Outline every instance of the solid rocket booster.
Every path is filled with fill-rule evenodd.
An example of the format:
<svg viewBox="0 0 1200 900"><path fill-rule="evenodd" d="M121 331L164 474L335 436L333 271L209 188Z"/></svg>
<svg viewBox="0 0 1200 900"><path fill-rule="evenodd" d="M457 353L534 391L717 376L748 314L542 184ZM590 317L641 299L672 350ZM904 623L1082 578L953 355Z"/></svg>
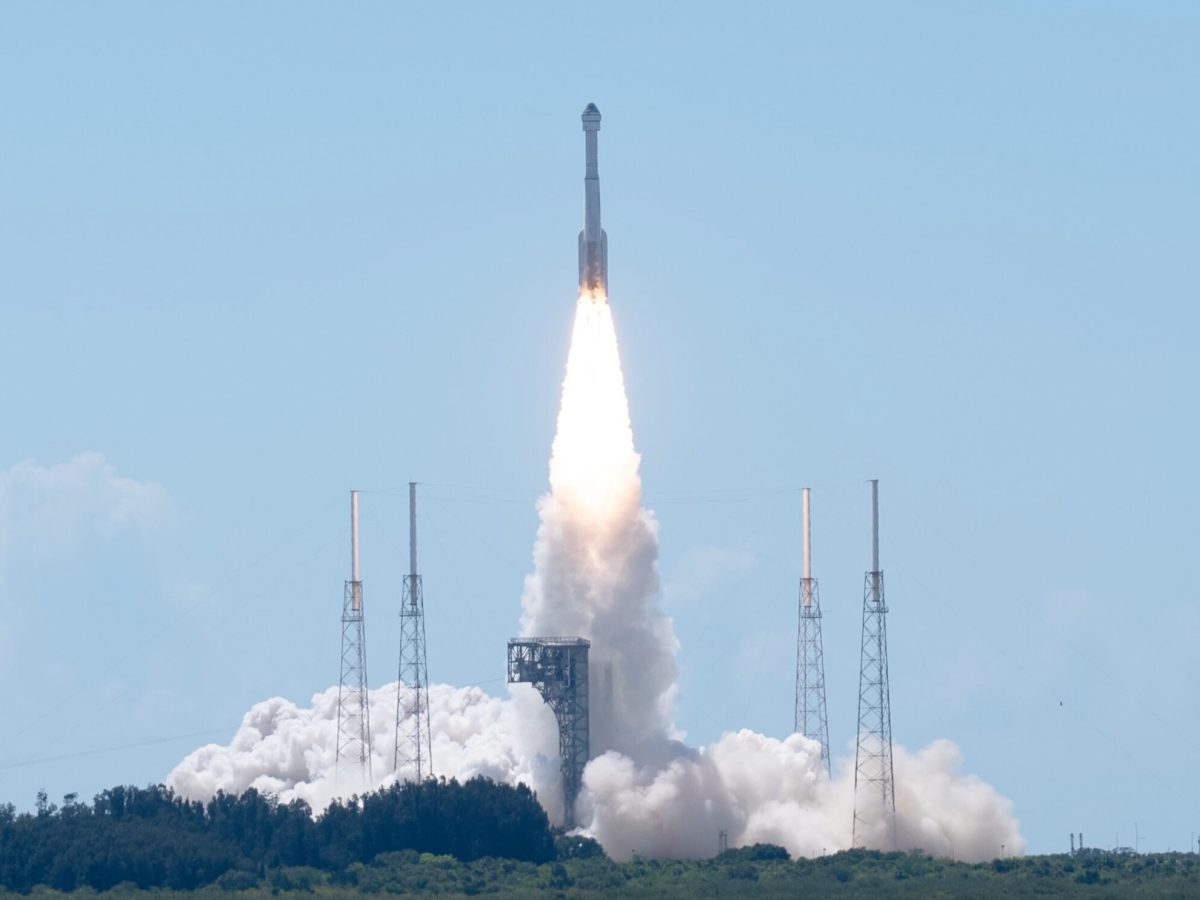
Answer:
<svg viewBox="0 0 1200 900"><path fill-rule="evenodd" d="M607 300L607 237L601 225L598 166L598 132L600 128L601 115L594 103L589 103L582 114L582 124L586 142L585 201L584 227L579 236L579 284L581 292L589 292Z"/></svg>

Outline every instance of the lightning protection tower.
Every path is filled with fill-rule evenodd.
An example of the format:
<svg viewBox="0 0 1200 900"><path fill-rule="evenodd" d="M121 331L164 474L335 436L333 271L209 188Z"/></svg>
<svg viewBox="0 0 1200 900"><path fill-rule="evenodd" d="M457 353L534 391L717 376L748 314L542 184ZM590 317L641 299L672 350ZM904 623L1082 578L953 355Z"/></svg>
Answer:
<svg viewBox="0 0 1200 900"><path fill-rule="evenodd" d="M428 691L427 660L422 578L417 570L416 482L409 482L410 572L404 579L400 613L401 635L399 658L399 676L397 697L394 766L398 778L403 767L412 766L413 780L419 782L433 776Z"/></svg>
<svg viewBox="0 0 1200 900"><path fill-rule="evenodd" d="M560 754L564 799L564 828L574 828L575 803L581 787L583 771L590 754L588 670L589 641L575 637L528 637L511 639L508 644L507 679L509 683L532 683L553 711L558 725Z"/></svg>
<svg viewBox="0 0 1200 900"><path fill-rule="evenodd" d="M800 584L799 616L797 652L794 731L820 743L822 763L831 776L827 715L820 600L817 581L811 574L811 532L810 489L806 487L802 490L803 530L802 578Z"/></svg>
<svg viewBox="0 0 1200 900"><path fill-rule="evenodd" d="M871 822L882 822L886 829L886 849L896 850L896 824L886 625L886 606L882 573L879 562L878 480L871 480L872 517L872 569L865 574L860 665L860 676L852 846L863 846Z"/></svg>
<svg viewBox="0 0 1200 900"><path fill-rule="evenodd" d="M364 613L362 585L359 572L358 531L358 491L351 491L351 579L345 583L342 617L341 658L335 761L335 778L340 777L344 767L354 766L363 789L371 786L371 766L369 716L369 701L367 681Z"/></svg>

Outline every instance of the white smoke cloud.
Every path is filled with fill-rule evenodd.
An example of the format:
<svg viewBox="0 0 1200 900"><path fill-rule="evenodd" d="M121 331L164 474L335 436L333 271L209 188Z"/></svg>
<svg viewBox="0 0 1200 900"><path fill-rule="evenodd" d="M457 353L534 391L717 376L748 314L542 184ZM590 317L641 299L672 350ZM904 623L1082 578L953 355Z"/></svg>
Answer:
<svg viewBox="0 0 1200 900"><path fill-rule="evenodd" d="M114 466L99 452L89 451L78 454L65 463L43 465L31 460L25 460L0 473L0 558L19 553L23 559L46 560L68 553L88 534L110 539L123 529L132 528L145 532L161 522L171 507L167 491L158 483L135 480L118 474Z"/></svg>
<svg viewBox="0 0 1200 900"><path fill-rule="evenodd" d="M633 855L703 858L716 852L718 829L728 832L730 847L765 842L784 846L795 856L814 856L850 847L854 784L851 760L845 760L836 779L826 777L817 743L797 734L781 740L742 729L698 750L680 747L668 762L641 764L613 750L594 759L587 766L578 810L583 832L594 836L615 859L628 859ZM241 792L249 788L276 795L281 801L304 800L319 812L333 799L393 783L396 683L370 691L373 781L369 786L358 778L357 761L336 765L337 687L315 695L307 708L277 697L255 704L228 745L210 744L191 753L167 776L166 783L186 798L207 799L218 791ZM939 740L915 755L895 747L897 830L900 846L973 861L994 858L1002 843L1010 853L1022 853L1025 845L1009 801L976 777L959 775L960 755L953 743ZM503 783L529 783L552 818L561 815L562 801L557 758L530 747L520 703L488 696L479 687L430 686L430 711L435 775L463 779L482 775ZM412 778L411 770L400 771L401 780Z"/></svg>
<svg viewBox="0 0 1200 900"><path fill-rule="evenodd" d="M589 810L589 830L613 857L626 860L633 854L680 857L707 857L715 852L717 831L726 830L731 847L767 842L786 847L793 856L814 856L850 847L854 801L853 760L844 760L839 776L830 781L821 762L819 744L795 733L782 741L744 730L725 734L711 746L678 757L665 767L639 767L627 758L612 753L591 762L586 771L583 805ZM1010 802L977 778L957 774L961 756L949 741L938 741L914 755L895 747L896 818L899 847L970 860L985 860L997 856L1003 843L1007 852L1022 853L1026 847ZM881 827L867 845L884 846Z"/></svg>
<svg viewBox="0 0 1200 900"><path fill-rule="evenodd" d="M677 678L676 655L678 648L671 621L659 610L658 522L641 504L640 457L635 450L610 306L584 296L578 305L549 470L550 492L539 501L540 524L534 548L534 572L525 580L521 633L534 636L584 636L590 640L589 660L593 671L604 674L595 680L591 709L591 738L593 755L611 750L666 759L675 733L671 717Z"/></svg>
<svg viewBox="0 0 1200 900"><path fill-rule="evenodd" d="M393 771L395 740L397 683L369 691L372 778L364 779L357 759L336 760L338 687L313 695L310 707L301 707L278 696L256 704L245 716L229 745L209 744L191 753L167 776L166 783L185 797L200 799L213 796L216 792L239 793L251 788L275 795L283 802L303 800L319 812L333 800L392 783L398 778L409 781L416 773L410 768ZM525 752L514 703L487 696L480 688L430 685L429 710L435 775L464 779L479 775L510 784L523 782L537 789L544 803L562 803L556 760Z"/></svg>
<svg viewBox="0 0 1200 900"><path fill-rule="evenodd" d="M794 855L812 856L850 847L854 800L853 762L844 760L832 781L822 765L819 745L798 734L780 740L742 729L698 750L682 745L672 719L678 645L671 621L659 608L658 522L642 505L640 476L609 305L586 296L580 298L550 466L550 491L539 503L540 523L534 549L534 570L525 583L521 629L528 636L583 636L591 641L591 684L592 759L585 769L575 820L613 856L707 857L716 853L718 831L726 831L731 847L766 841L784 846ZM361 790L361 782L339 782L334 757L337 689L316 696L308 710L275 698L251 709L230 746L210 745L191 754L170 775L167 782L189 798L255 787L322 808L331 798ZM434 772L463 779L479 773L503 782L530 784L554 822L562 818L555 719L530 686L514 684L510 701L494 699L475 688L430 687ZM971 861L995 857L1001 845L1018 854L1025 848L1010 802L977 778L959 775L960 753L950 742L939 741L915 754L895 747L896 831L900 849L918 848ZM413 775L391 772L396 684L371 692L372 764L378 785ZM890 831L879 814L864 827L866 845L881 847Z"/></svg>

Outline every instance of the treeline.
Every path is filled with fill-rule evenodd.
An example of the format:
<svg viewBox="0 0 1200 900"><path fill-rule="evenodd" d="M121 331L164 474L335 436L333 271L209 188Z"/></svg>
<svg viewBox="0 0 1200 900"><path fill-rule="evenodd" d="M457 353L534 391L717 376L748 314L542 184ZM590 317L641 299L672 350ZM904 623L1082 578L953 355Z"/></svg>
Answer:
<svg viewBox="0 0 1200 900"><path fill-rule="evenodd" d="M195 889L224 877L230 882L256 883L268 870L304 867L336 873L389 852L411 850L469 861L492 856L538 864L555 859L555 845L547 818L531 790L476 778L463 783L451 780L399 785L331 805L317 818L305 802L281 803L252 789L238 796L221 793L207 803L185 800L163 786L109 788L88 804L69 794L59 807L39 792L35 812L17 814L11 804L0 806L0 888L25 892L40 884L67 892L85 886L104 891L125 882L143 888Z"/></svg>
<svg viewBox="0 0 1200 900"><path fill-rule="evenodd" d="M733 849L707 860L610 860L593 839L553 834L535 796L528 789L475 780L399 785L333 805L315 819L306 803L282 804L253 790L239 796L221 794L207 803L187 801L163 787L107 789L88 804L68 795L58 807L40 793L35 812L17 814L11 805L0 807L0 892L112 891L112 896L216 900L236 891L243 900L268 900L279 893L317 892L326 900L350 900L354 896L416 894L538 896L686 898L753 895L761 897L834 896L845 898L968 896L982 898L1020 896L1200 897L1200 855L1088 851L1072 855L1009 858L973 865L911 853L852 850L812 859L790 859L784 848L765 844Z"/></svg>

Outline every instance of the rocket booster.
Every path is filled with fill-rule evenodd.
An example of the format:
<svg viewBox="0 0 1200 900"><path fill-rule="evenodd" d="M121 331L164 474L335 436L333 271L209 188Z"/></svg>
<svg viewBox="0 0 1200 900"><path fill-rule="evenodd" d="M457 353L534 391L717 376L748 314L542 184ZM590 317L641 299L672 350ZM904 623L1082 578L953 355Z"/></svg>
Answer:
<svg viewBox="0 0 1200 900"><path fill-rule="evenodd" d="M598 166L598 132L600 128L601 115L594 103L589 103L582 114L582 127L585 134L586 153L584 229L580 232L578 245L579 259L579 291L591 293L595 298L607 300L607 237L601 225Z"/></svg>

